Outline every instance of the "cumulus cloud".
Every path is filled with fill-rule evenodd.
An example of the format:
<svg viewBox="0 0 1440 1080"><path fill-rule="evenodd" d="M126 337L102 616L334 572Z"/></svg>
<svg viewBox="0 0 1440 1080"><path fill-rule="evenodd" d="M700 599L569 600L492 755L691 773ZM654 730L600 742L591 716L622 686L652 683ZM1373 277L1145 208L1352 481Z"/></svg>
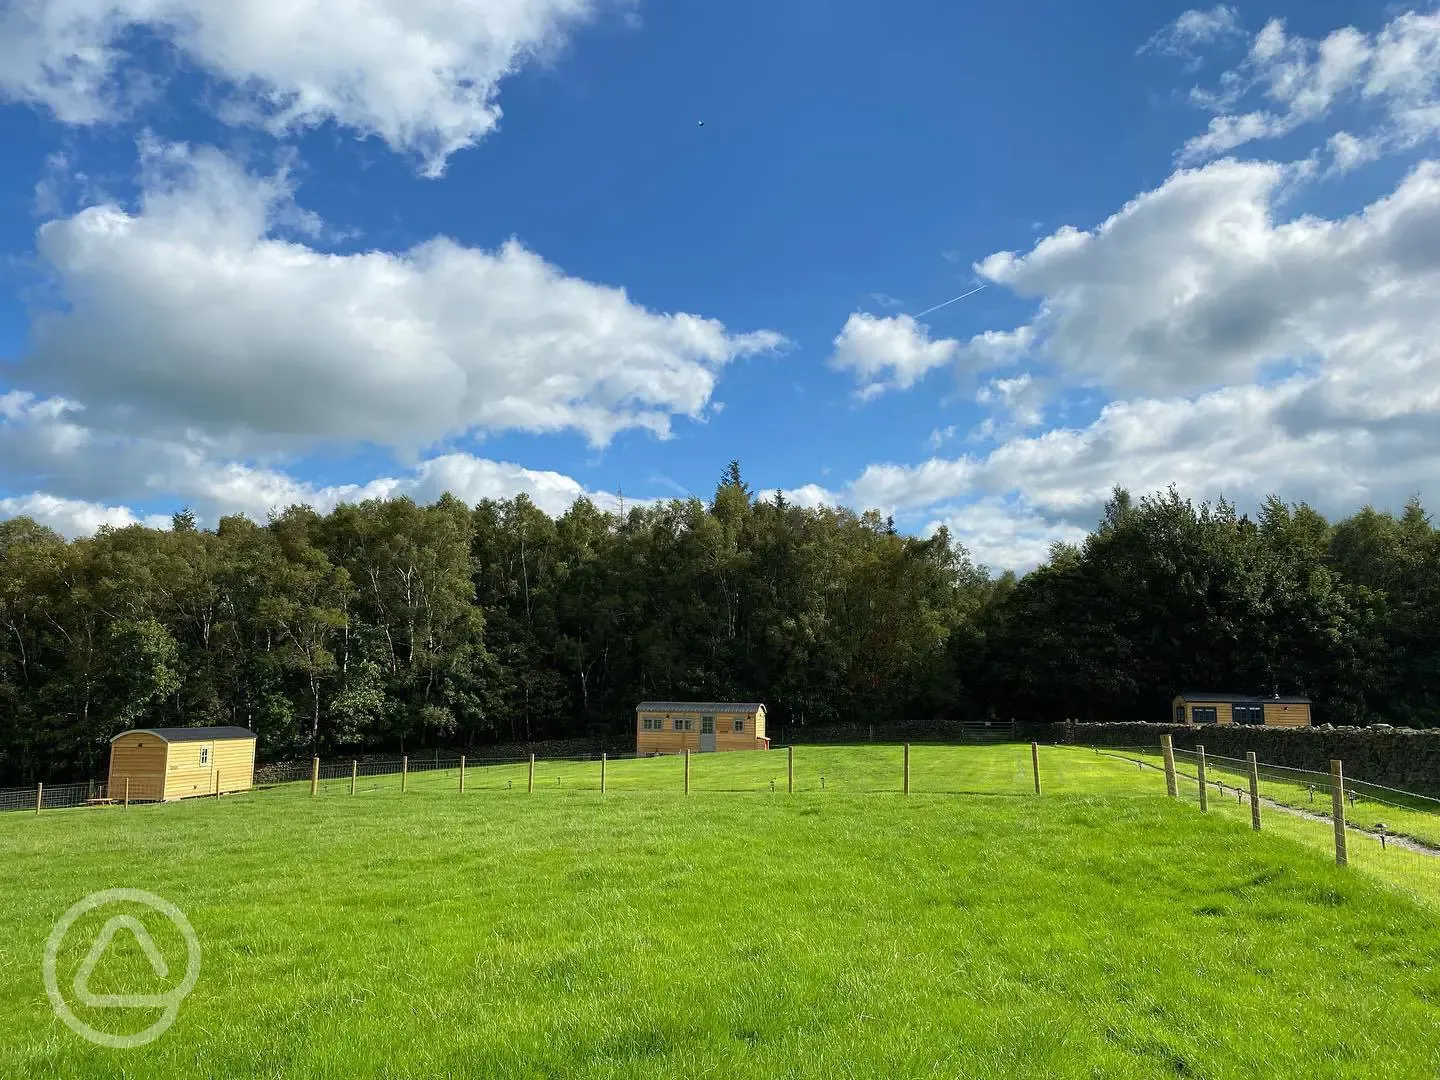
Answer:
<svg viewBox="0 0 1440 1080"><path fill-rule="evenodd" d="M524 493L550 514L561 514L583 496L608 509L618 507L618 495L589 490L570 476L456 452L421 460L411 468L358 483L319 485L299 479L280 468L217 458L204 443L173 441L85 429L76 422L74 406L60 399L40 399L25 393L0 394L0 488L39 482L63 495L41 492L0 500L0 518L29 514L71 536L86 533L103 524L153 523L169 519L141 518L122 503L167 500L191 506L203 520L212 522L228 513L242 513L261 521L272 511L303 502L325 512L342 502L405 496L429 503L448 492L468 503Z"/></svg>
<svg viewBox="0 0 1440 1080"><path fill-rule="evenodd" d="M986 455L930 460L917 465L872 465L839 490L808 486L809 502L877 509L905 521L944 522L982 561L996 568L1024 569L1056 539L1076 539L1092 526L1116 483L1139 493L1161 490L1173 483L1189 496L1212 499L1223 495L1252 509L1272 490L1308 502L1329 513L1349 513L1362 503L1398 507L1418 487L1440 485L1440 440L1426 436L1440 421L1440 400L1433 400L1404 418L1408 423L1368 422L1361 416L1295 425L1315 384L1300 378L1275 385L1226 388L1194 399L1145 399L1111 404L1092 425L1009 439ZM988 508L985 528L965 527L955 506L976 503Z"/></svg>
<svg viewBox="0 0 1440 1080"><path fill-rule="evenodd" d="M597 446L627 427L668 435L673 416L701 417L721 368L735 358L777 348L783 339L771 332L734 335L713 318L648 312L619 289L572 278L514 239L490 252L439 237L402 252L328 253L276 234L285 223L314 224L294 205L286 176L256 177L214 150L151 146L147 152L145 195L135 211L108 202L41 226L37 249L63 303L35 313L32 353L13 375L15 383L85 402L92 427L119 426L177 438L199 432L245 454L293 451L318 443L377 443L408 452L467 433L580 431Z"/></svg>
<svg viewBox="0 0 1440 1080"><path fill-rule="evenodd" d="M155 528L169 527L170 519L162 516L138 516L127 507L106 505L36 492L22 496L0 498L0 520L18 517L29 517L67 537L92 535L102 526L121 527L142 524Z"/></svg>
<svg viewBox="0 0 1440 1080"><path fill-rule="evenodd" d="M1020 498L1004 499L992 496L979 499L966 505L941 508L922 530L923 535L932 535L942 525L947 528L954 540L964 546L976 564L987 567L993 572L1011 570L1022 573L1034 568L1045 560L1053 544L1059 542L1077 544L1083 541L1087 533L1087 528L1054 521L1033 510Z"/></svg>
<svg viewBox="0 0 1440 1080"><path fill-rule="evenodd" d="M1397 508L1412 492L1440 489L1440 162L1420 163L1391 192L1347 217L1278 219L1276 207L1294 170L1268 163L1224 161L1178 173L1091 232L1062 228L1025 255L998 252L979 267L986 276L1038 301L1038 315L1027 325L1035 358L1051 362L1059 379L1074 378L1118 389L1122 394L1086 426L1012 435L987 452L908 465L875 463L841 488L822 489L825 501L879 509L905 521L943 522L962 535L954 507L979 506L996 520L968 534L991 565L1023 568L1051 541L1092 525L1116 483L1142 493L1176 484L1192 498L1228 497L1251 509L1273 490L1339 515L1366 503ZM1011 406L1035 384L1023 374L992 380L980 392L984 405Z"/></svg>
<svg viewBox="0 0 1440 1080"><path fill-rule="evenodd" d="M785 488L781 489L771 488L760 491L757 497L763 500L773 500L778 492L791 504L804 508L813 509L825 506L836 506L841 505L843 498L842 494L828 489L821 485L811 483L795 488Z"/></svg>
<svg viewBox="0 0 1440 1080"><path fill-rule="evenodd" d="M449 155L477 141L497 126L501 113L497 100L500 82L532 59L561 47L568 32L604 7L628 7L624 0L311 0L281 4L268 0L12 0L0 10L0 94L45 107L64 123L87 124L116 119L159 91L154 76L141 68L142 32L166 42L180 57L222 82L225 118L281 133L329 121L382 139L394 149L418 156L427 175L439 175Z"/></svg>
<svg viewBox="0 0 1440 1080"><path fill-rule="evenodd" d="M841 332L833 341L834 351L830 359L831 367L852 372L861 384L860 394L864 398L872 398L890 389L905 390L911 388L930 371L954 361L962 346L954 339L931 340L928 328L909 315L879 317L865 313L855 313L850 316Z"/></svg>
<svg viewBox="0 0 1440 1080"><path fill-rule="evenodd" d="M979 264L982 274L1040 302L1038 314L1028 325L1037 352L1083 380L1122 390L1172 394L1198 391L1263 375L1277 365L1361 370L1373 364L1377 342L1400 342L1414 354L1424 353L1434 332L1440 248L1433 245L1440 223L1440 166L1428 162L1415 169L1394 193L1348 218L1276 220L1294 170L1268 163L1227 160L1178 173L1089 233L1067 227L1042 241L1027 255L1000 252Z"/></svg>
<svg viewBox="0 0 1440 1080"><path fill-rule="evenodd" d="M1043 406L1047 391L1043 381L1026 372L1012 378L991 380L977 391L976 402L996 409L1005 417L1006 422L1022 429L1035 427L1043 421Z"/></svg>
<svg viewBox="0 0 1440 1080"><path fill-rule="evenodd" d="M1367 139L1367 153L1377 154L1383 149L1412 148L1440 134L1440 13L1409 12L1393 19L1373 35L1346 26L1318 41L1289 34L1283 20L1273 18L1254 38L1244 62L1223 74L1215 88L1195 88L1191 100L1215 113L1206 132L1189 140L1179 155L1184 163L1198 163L1256 140L1279 138L1327 118L1339 105L1355 105L1374 115L1377 131ZM1361 157L1339 157L1358 145L1343 141L1337 147L1336 167L1342 169L1358 164Z"/></svg>

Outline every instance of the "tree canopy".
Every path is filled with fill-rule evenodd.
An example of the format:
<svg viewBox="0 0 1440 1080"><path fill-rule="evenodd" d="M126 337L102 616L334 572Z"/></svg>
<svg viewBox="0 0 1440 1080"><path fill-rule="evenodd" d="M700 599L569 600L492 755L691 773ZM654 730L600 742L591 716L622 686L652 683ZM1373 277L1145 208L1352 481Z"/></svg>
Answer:
<svg viewBox="0 0 1440 1080"><path fill-rule="evenodd" d="M554 519L523 495L468 507L449 495L426 507L401 498L342 505L326 515L296 505L260 524L235 515L206 530L184 509L168 531L132 526L69 542L25 517L0 522L0 784L98 774L111 736L132 725L239 724L259 731L264 757L628 734L636 701L648 698L765 700L774 730L855 721L875 727L985 715L1034 719L1162 719L1177 689L1310 694L1318 721L1440 725L1440 536L1416 499L1398 516L1367 508L1333 525L1309 507L1269 498L1252 520L1227 503L1193 505L1173 490L1137 499L1118 489L1084 544L1056 546L1042 565L1024 576L987 574L942 527L927 538L903 535L879 513L795 506L781 497L758 501L732 461L708 505L694 498L604 512L584 498Z"/></svg>

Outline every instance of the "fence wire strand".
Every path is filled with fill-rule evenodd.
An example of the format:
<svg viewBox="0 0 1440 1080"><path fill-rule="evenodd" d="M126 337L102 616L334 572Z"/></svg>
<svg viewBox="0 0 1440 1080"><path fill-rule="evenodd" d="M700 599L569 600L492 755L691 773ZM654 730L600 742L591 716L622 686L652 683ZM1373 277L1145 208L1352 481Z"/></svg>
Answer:
<svg viewBox="0 0 1440 1080"><path fill-rule="evenodd" d="M631 792L858 794L1036 796L1031 746L1013 743L981 753L951 744L871 744L781 747L744 754L703 753L658 755L584 753L549 757L469 756L444 751L381 757L280 762L259 766L253 779L256 789L295 788L326 800L363 794L560 793ZM1440 907L1440 800L1346 776L1340 790L1345 822L1345 864ZM1149 798L1166 794L1164 757L1160 746L1065 746L1037 749L1046 794L1104 792ZM1255 776L1262 830L1300 842L1322 858L1337 859L1331 773L1256 761ZM101 781L0 789L0 811L41 811L162 802L162 782L132 780L125 790L111 790ZM1204 756L1206 810L1249 827L1252 822L1250 761L1207 752ZM1201 754L1174 749L1176 796L1199 809ZM1062 766L1046 772L1046 760Z"/></svg>
<svg viewBox="0 0 1440 1080"><path fill-rule="evenodd" d="M1345 823L1344 864L1432 906L1440 907L1440 800L1342 776L1340 792ZM1302 843L1323 856L1338 861L1333 803L1335 786L1330 773L1256 762L1256 774L1262 831L1271 831ZM1230 818L1251 822L1249 761L1208 753L1204 755L1208 811ZM1180 797L1198 803L1200 753L1175 749L1173 755ZM1096 747L1096 752L1135 761L1138 767L1164 772L1163 753L1159 747Z"/></svg>

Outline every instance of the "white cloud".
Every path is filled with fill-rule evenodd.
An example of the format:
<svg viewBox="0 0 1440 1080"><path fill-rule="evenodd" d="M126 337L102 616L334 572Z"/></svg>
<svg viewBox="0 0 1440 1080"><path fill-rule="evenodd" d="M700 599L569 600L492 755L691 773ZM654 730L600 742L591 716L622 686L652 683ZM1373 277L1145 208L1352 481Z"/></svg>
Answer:
<svg viewBox="0 0 1440 1080"><path fill-rule="evenodd" d="M280 133L329 121L382 139L394 149L420 156L426 174L439 175L448 156L485 136L499 122L498 88L503 79L537 56L560 48L568 31L604 8L629 6L621 0L307 0L11 0L0 11L0 94L45 106L66 123L87 124L114 119L159 91L152 76L140 70L136 34L140 30L168 42L180 56L226 85L224 116Z"/></svg>
<svg viewBox="0 0 1440 1080"><path fill-rule="evenodd" d="M1178 172L1159 188L1140 196L1091 233L1064 228L1023 256L999 252L979 265L985 275L1039 301L1039 313L1026 327L1033 335L1034 350L1081 380L1122 390L1167 394L1193 392L1262 375L1277 364L1361 370L1374 361L1361 347L1378 339L1403 340L1414 350L1425 349L1435 321L1440 248L1427 246L1440 226L1440 165L1422 164L1391 196L1346 219L1326 220L1308 216L1277 222L1277 209L1297 173L1269 163L1225 161L1198 170Z"/></svg>
<svg viewBox="0 0 1440 1080"><path fill-rule="evenodd" d="M448 492L470 504L486 498L504 499L523 492L550 514L561 514L583 495L607 510L618 506L618 496L590 490L566 475L455 452L419 461L413 468L359 483L318 485L299 479L278 468L226 460L213 456L205 445L89 431L73 424L68 403L21 394L0 395L0 481L12 487L43 478L46 484L64 491L65 495L39 494L0 500L0 518L28 514L72 536L92 531L100 524L130 524L142 519L115 501L154 501L162 499L192 506L202 519L211 522L228 513L242 513L261 521L272 511L303 502L325 512L342 502L405 496L428 503ZM81 438L57 438L56 432L79 431ZM631 506L646 501L629 498ZM167 519L146 518L148 524Z"/></svg>
<svg viewBox="0 0 1440 1080"><path fill-rule="evenodd" d="M933 430L928 440L929 449L937 450L947 442L953 439L957 433L957 425L949 425L943 428Z"/></svg>
<svg viewBox="0 0 1440 1080"><path fill-rule="evenodd" d="M1158 32L1139 49L1138 53L1154 52L1166 55L1192 57L1196 48L1243 34L1238 14L1234 7L1222 3L1208 10L1192 9L1185 11L1173 22Z"/></svg>
<svg viewBox="0 0 1440 1080"><path fill-rule="evenodd" d="M24 496L0 498L0 520L25 516L68 537L91 535L102 526L122 527L138 524L144 524L153 528L164 528L170 526L170 518L162 516L138 516L125 506L110 506L36 492Z"/></svg>
<svg viewBox="0 0 1440 1080"><path fill-rule="evenodd" d="M799 507L811 509L827 506L837 506L843 504L843 495L816 484L806 484L797 488L767 489L758 492L757 497L762 500L773 500L778 490L788 502Z"/></svg>
<svg viewBox="0 0 1440 1080"><path fill-rule="evenodd" d="M580 497L588 497L603 509L615 509L619 500L617 494L589 491L575 479L553 471L529 469L515 464L479 458L468 454L452 453L420 462L414 470L399 475L376 478L361 484L315 486L276 470L250 468L237 465L209 466L201 470L191 498L214 513L241 511L260 520L272 509L303 502L325 513L342 502L406 496L423 503L433 502L447 492L470 505L485 499L505 499L524 492L542 509L553 515L564 514ZM638 505L646 500L627 498L628 505Z"/></svg>
<svg viewBox="0 0 1440 1080"><path fill-rule="evenodd" d="M927 327L908 315L878 317L864 313L852 313L834 343L834 352L829 361L832 367L853 372L861 384L861 397L871 398L891 389L905 390L911 388L930 371L953 361L960 352L960 343L952 339L931 340Z"/></svg>
<svg viewBox="0 0 1440 1080"><path fill-rule="evenodd" d="M1384 150L1381 140L1377 138L1359 138L1347 132L1338 132L1329 139L1327 145L1332 157L1332 167L1337 172L1347 172L1359 166L1378 159Z"/></svg>
<svg viewBox="0 0 1440 1080"><path fill-rule="evenodd" d="M901 515L916 512L953 499L958 495L974 490L977 461L964 457L952 460L934 458L915 466L884 464L869 465L840 495L841 500L860 509L876 509L884 513Z"/></svg>
<svg viewBox="0 0 1440 1080"><path fill-rule="evenodd" d="M1116 483L1140 493L1175 485L1194 498L1228 497L1253 510L1270 491L1309 502L1329 514L1348 514L1366 502L1397 509L1412 492L1440 490L1440 163L1422 162L1393 191L1348 217L1277 220L1276 210L1297 170L1267 163L1222 161L1198 170L1181 171L1089 233L1068 227L1041 241L1029 254L998 253L980 264L984 275L1038 301L1034 322L995 335L1008 342L1030 331L1031 354L1054 365L1056 376L1117 388L1123 395L1088 425L1007 437L989 452L909 465L873 464L847 485L827 492L828 501L891 512L899 519L951 523L958 503L976 504L1017 523L971 528L972 545L996 566L1023 566L1064 530L1091 526ZM982 405L1012 406L1039 382L1023 373L991 382L981 391Z"/></svg>
<svg viewBox="0 0 1440 1080"><path fill-rule="evenodd" d="M1011 439L984 456L930 460L914 466L872 465L846 487L830 491L811 486L813 501L881 510L903 519L946 523L981 561L997 568L1025 569L1055 539L1073 540L1093 525L1116 483L1140 494L1161 490L1173 483L1191 497L1212 499L1223 495L1253 510L1268 493L1279 490L1287 499L1302 499L1330 514L1349 513L1365 502L1398 508L1416 488L1434 490L1440 483L1440 396L1433 395L1412 411L1396 413L1397 403L1377 416L1315 417L1307 398L1318 390L1314 381L1296 379L1272 387L1230 387L1195 399L1139 400L1111 404L1091 426ZM988 507L985 526L965 526L954 506L967 501Z"/></svg>
<svg viewBox="0 0 1440 1080"><path fill-rule="evenodd" d="M66 306L38 311L32 325L33 353L12 376L16 382L85 402L93 427L121 426L172 439L199 432L243 455L298 449L318 443L373 442L409 452L470 432L577 430L602 446L620 429L643 428L667 436L673 416L702 417L722 367L734 358L775 348L784 340L772 332L732 335L717 321L688 314L655 314L631 301L624 291L571 278L513 239L494 252L469 248L441 236L407 251L333 255L275 235L280 223L309 220L293 204L285 176L253 177L216 151L148 147L143 204L134 212L109 202L42 225L37 246Z"/></svg>
<svg viewBox="0 0 1440 1080"><path fill-rule="evenodd" d="M1042 563L1056 541L1077 544L1083 541L1088 529L1050 520L1026 506L1023 500L985 497L967 505L942 508L923 530L923 535L932 535L942 525L948 529L953 539L964 546L976 564L988 567L993 571L1010 570L1023 573Z"/></svg>
<svg viewBox="0 0 1440 1080"><path fill-rule="evenodd" d="M1010 365L1025 357L1035 342L1035 330L1031 325L1025 325L1009 331L988 330L974 336L962 346L960 353L962 361L966 367L979 371ZM997 274L1002 272L997 262L994 266Z"/></svg>
<svg viewBox="0 0 1440 1080"><path fill-rule="evenodd" d="M1189 140L1180 155L1184 162L1195 163L1226 153L1251 141L1280 137L1327 118L1339 104L1354 104L1374 112L1378 130L1367 138L1367 153L1378 153L1383 149L1412 148L1440 134L1440 13L1424 14L1412 12L1396 17L1374 34L1365 34L1352 27L1343 28L1318 41L1289 35L1282 19L1271 20L1254 38L1244 63L1221 76L1218 90L1193 90L1192 100L1216 113L1205 133ZM1255 94L1265 101L1265 105L1238 112L1240 103Z"/></svg>
<svg viewBox="0 0 1440 1080"><path fill-rule="evenodd" d="M1045 383L1027 372L1012 378L991 380L977 391L976 402L983 405L993 406L1008 414L1009 422L1022 429L1034 428L1043 421L1043 405L1046 398Z"/></svg>

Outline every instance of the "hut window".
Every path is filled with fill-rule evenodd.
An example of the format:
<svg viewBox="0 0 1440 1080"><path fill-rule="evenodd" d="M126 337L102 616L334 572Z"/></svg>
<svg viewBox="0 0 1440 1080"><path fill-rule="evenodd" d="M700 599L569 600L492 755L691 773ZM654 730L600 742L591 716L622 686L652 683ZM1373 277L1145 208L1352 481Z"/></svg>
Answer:
<svg viewBox="0 0 1440 1080"><path fill-rule="evenodd" d="M1177 704L1175 707L1175 720L1177 724L1181 724L1185 723L1185 704Z"/></svg>
<svg viewBox="0 0 1440 1080"><path fill-rule="evenodd" d="M202 766L207 766L210 762L210 747L202 747L200 750L199 764Z"/></svg>
<svg viewBox="0 0 1440 1080"><path fill-rule="evenodd" d="M682 718L676 717L673 722L673 730L677 732L693 730L693 718Z"/></svg>
<svg viewBox="0 0 1440 1080"><path fill-rule="evenodd" d="M1217 723L1217 708L1213 706L1193 706L1191 710L1193 720L1195 724L1213 724Z"/></svg>
<svg viewBox="0 0 1440 1080"><path fill-rule="evenodd" d="M1233 718L1237 724L1256 725L1263 725L1264 721L1263 712L1263 706L1256 704L1238 704L1233 707Z"/></svg>
<svg viewBox="0 0 1440 1080"><path fill-rule="evenodd" d="M733 722L733 731L736 733L740 733L744 731L745 727L744 718L735 718Z"/></svg>

